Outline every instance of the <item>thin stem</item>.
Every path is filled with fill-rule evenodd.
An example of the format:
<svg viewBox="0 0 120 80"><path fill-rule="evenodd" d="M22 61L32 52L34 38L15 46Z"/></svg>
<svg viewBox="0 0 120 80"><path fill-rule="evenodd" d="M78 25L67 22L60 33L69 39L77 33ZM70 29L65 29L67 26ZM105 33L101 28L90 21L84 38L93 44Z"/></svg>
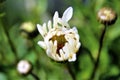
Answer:
<svg viewBox="0 0 120 80"><path fill-rule="evenodd" d="M10 36L6 28L2 26L3 30L4 30L5 34L7 37L8 41L10 45L10 47L12 51L14 54L16 60L18 63L18 59L17 52L11 39L10 40Z"/></svg>
<svg viewBox="0 0 120 80"><path fill-rule="evenodd" d="M99 43L100 45L98 52L97 59L95 63L93 71L90 79L93 80L95 76L97 69L99 65L100 57L101 50L103 45L103 42L106 30L106 25L103 26L105 26L103 31L101 35Z"/></svg>
<svg viewBox="0 0 120 80"><path fill-rule="evenodd" d="M32 72L30 73L34 78L36 80L40 80L38 76Z"/></svg>
<svg viewBox="0 0 120 80"><path fill-rule="evenodd" d="M71 70L71 66L69 62L67 64L67 68L69 73L71 76L73 80L76 80L75 74L74 73L72 69Z"/></svg>

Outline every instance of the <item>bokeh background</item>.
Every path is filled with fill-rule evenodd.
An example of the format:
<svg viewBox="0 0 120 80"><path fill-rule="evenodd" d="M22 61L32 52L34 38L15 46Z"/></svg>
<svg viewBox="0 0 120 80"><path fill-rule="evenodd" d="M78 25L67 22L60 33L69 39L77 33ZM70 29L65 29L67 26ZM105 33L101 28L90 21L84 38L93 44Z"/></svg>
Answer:
<svg viewBox="0 0 120 80"><path fill-rule="evenodd" d="M52 16L53 16L55 11L59 11L61 17L63 12L67 7L72 6L74 10L74 13L72 18L69 22L69 23L71 27L76 26L78 30L80 37L80 41L82 45L78 52L77 60L78 61L69 63L69 66L75 75L76 79L77 80L89 80L90 77L94 67L94 60L96 60L97 55L99 46L99 42L100 36L104 26L98 22L96 15L97 15L98 10L102 8L103 7L111 7L117 13L118 17L116 22L114 25L108 26L105 36L102 51L101 53L99 66L95 76L95 80L120 80L120 21L119 17L120 13L120 1L118 0L0 0L0 80L35 80L33 76L31 75L24 76L20 74L19 73L16 68L17 67L17 63L21 60L26 60L30 61L33 66L33 70L32 72L36 75L42 80L72 80L72 78L68 70L68 67L65 66L65 63L58 63L54 61L53 61L48 57L43 49L37 45L38 40L43 40L43 39L36 29L36 24L39 24L38 23L42 25L44 22L48 22L48 20L52 20Z"/></svg>

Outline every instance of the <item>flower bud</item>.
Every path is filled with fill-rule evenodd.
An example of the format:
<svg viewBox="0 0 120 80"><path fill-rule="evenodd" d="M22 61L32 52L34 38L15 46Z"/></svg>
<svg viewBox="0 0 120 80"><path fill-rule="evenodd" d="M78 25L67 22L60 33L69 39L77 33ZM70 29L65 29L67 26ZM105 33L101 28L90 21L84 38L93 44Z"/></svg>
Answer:
<svg viewBox="0 0 120 80"><path fill-rule="evenodd" d="M38 33L37 30L36 26L32 23L30 22L27 22L23 23L20 27L20 31L22 36L26 38L32 38L36 37Z"/></svg>
<svg viewBox="0 0 120 80"><path fill-rule="evenodd" d="M100 22L101 23L105 25L110 25L114 24L117 18L117 16L116 12L111 9L112 8L105 7L99 10L97 15L98 19Z"/></svg>
<svg viewBox="0 0 120 80"><path fill-rule="evenodd" d="M21 60L17 65L17 69L20 74L25 75L29 74L32 70L32 66L31 63L26 60Z"/></svg>

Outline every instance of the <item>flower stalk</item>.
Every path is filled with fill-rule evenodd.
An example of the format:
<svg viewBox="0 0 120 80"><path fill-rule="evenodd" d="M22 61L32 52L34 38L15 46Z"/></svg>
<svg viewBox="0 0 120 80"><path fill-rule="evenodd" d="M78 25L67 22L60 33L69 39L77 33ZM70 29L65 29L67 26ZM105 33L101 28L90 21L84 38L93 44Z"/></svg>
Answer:
<svg viewBox="0 0 120 80"><path fill-rule="evenodd" d="M34 78L36 80L40 80L38 76L32 72L30 73Z"/></svg>
<svg viewBox="0 0 120 80"><path fill-rule="evenodd" d="M103 42L106 30L107 26L108 25L104 25L104 28L101 35L99 43L99 48L97 56L97 59L94 65L93 71L90 79L93 80L94 78L99 65L100 60L100 56L103 44Z"/></svg>
<svg viewBox="0 0 120 80"><path fill-rule="evenodd" d="M95 75L99 65L101 52L103 46L103 42L105 34L107 27L115 23L117 19L117 15L115 11L110 8L106 7L104 7L99 10L97 15L98 19L99 22L104 25L104 28L100 37L99 46L98 54L97 55L97 59L94 65L93 71L90 79L93 80L94 80Z"/></svg>
<svg viewBox="0 0 120 80"><path fill-rule="evenodd" d="M72 78L72 80L76 80L76 77L74 72L73 71L69 62L66 63L66 64L68 71Z"/></svg>

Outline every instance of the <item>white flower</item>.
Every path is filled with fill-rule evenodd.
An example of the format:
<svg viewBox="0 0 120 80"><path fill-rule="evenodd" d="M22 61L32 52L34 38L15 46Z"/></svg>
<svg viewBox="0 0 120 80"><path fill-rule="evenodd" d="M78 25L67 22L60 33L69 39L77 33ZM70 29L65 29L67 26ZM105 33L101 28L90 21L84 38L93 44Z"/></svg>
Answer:
<svg viewBox="0 0 120 80"><path fill-rule="evenodd" d="M45 49L48 56L54 60L57 61L64 61L68 60L69 62L77 60L76 59L76 52L78 51L81 44L79 41L79 37L78 32L76 28L77 27L74 27L71 29L68 23L68 22L72 17L73 13L73 9L74 8L71 7L67 8L63 14L62 18L59 18L59 15L57 11L55 13L53 17L53 25L51 21L48 21L48 24L44 23L42 26L38 24L37 25L38 30L44 39L44 41L39 41L38 43L41 47Z"/></svg>
<svg viewBox="0 0 120 80"><path fill-rule="evenodd" d="M22 60L18 63L17 68L18 72L21 74L27 74L31 71L32 67L30 63L29 62L25 60Z"/></svg>

